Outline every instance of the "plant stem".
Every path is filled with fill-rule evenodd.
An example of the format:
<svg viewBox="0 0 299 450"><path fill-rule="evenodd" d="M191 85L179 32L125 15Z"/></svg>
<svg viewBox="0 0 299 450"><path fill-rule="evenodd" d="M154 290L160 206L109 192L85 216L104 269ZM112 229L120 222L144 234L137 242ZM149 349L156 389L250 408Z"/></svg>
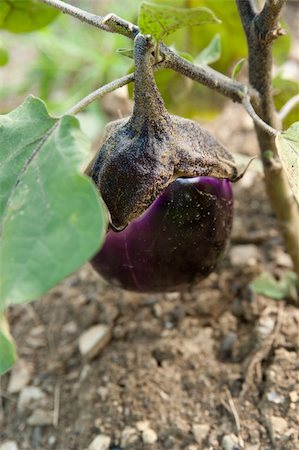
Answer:
<svg viewBox="0 0 299 450"><path fill-rule="evenodd" d="M245 109L253 120L255 124L265 132L271 136L276 136L280 133L278 131L269 125L260 118L255 111L251 103L249 98L247 96L243 98L242 104Z"/></svg>
<svg viewBox="0 0 299 450"><path fill-rule="evenodd" d="M113 14L109 14L106 16L99 16L85 11L60 0L39 0L39 1L59 10L80 20L81 21L105 31L114 33L118 33L128 37L132 39L138 34L139 30L137 26Z"/></svg>
<svg viewBox="0 0 299 450"><path fill-rule="evenodd" d="M67 111L65 114L74 115L78 114L82 111L90 104L97 99L102 97L107 94L133 81L134 81L134 73L132 73L111 82L101 87L88 95L81 100Z"/></svg>
<svg viewBox="0 0 299 450"><path fill-rule="evenodd" d="M255 96L254 91L249 89L248 86L233 80L209 67L203 66L195 65L181 57L164 45L161 46L161 51L166 60L165 63L167 68L170 68L175 71L182 74L187 77L202 84L235 101L241 103L248 90L250 91L250 96Z"/></svg>
<svg viewBox="0 0 299 450"><path fill-rule="evenodd" d="M244 0L236 0L237 5L247 40L249 69L249 80L252 87L258 92L260 100L259 104L254 103L254 108L260 118L269 125L277 129L282 127L276 113L272 93L272 40L280 35L278 21L281 10L286 0L267 0L263 9L259 14L249 14ZM299 210L284 171L280 165L275 142L275 136L270 134L262 127L255 122L255 126L264 168L265 183L268 196L276 216L278 225L284 240L285 246L292 259L295 271L299 276ZM272 151L274 158L270 160L266 155L268 150Z"/></svg>
<svg viewBox="0 0 299 450"><path fill-rule="evenodd" d="M258 97L254 91L243 84L239 83L208 67L195 65L182 58L166 46L161 44L160 49L160 53L165 63L164 67L170 68L200 83L237 102L241 103L244 97L245 93L249 93L250 97L255 97L255 101L258 102ZM114 14L110 14L106 16L99 16L89 13L60 0L37 0L53 7L82 21L98 28L104 31L121 34L133 40L139 32L139 28L135 25L122 19Z"/></svg>

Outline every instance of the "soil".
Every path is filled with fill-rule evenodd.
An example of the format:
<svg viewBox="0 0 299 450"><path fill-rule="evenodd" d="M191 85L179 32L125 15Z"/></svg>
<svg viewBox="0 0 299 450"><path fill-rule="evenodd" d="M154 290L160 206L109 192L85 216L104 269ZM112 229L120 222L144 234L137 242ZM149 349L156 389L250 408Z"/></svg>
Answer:
<svg viewBox="0 0 299 450"><path fill-rule="evenodd" d="M20 450L86 450L96 436L105 435L110 438L110 449L162 450L241 449L259 450L274 449L294 450L299 448L299 366L298 357L299 313L295 296L287 301L277 301L255 294L250 285L251 280L261 272L267 270L278 278L290 268L290 261L284 251L264 190L262 176L256 164L234 188L235 202L235 217L231 245L218 270L197 287L181 293L150 295L126 292L108 285L87 265L33 304L13 307L10 311L10 322L18 347L20 360L13 372L22 382L14 393L9 385L13 373L1 377L0 442L14 441ZM230 105L210 128L233 149L251 156L256 147L251 123L238 105ZM112 334L110 342L90 361L79 352L78 340L84 331L99 323L111 326ZM27 385L37 387L43 395L21 407L20 402ZM145 429L150 428L151 443L147 443Z"/></svg>
<svg viewBox="0 0 299 450"><path fill-rule="evenodd" d="M197 287L181 293L159 294L141 294L123 291L109 285L96 274L88 264L64 281L35 303L14 307L9 310L9 318L18 347L19 361L12 371L0 378L0 450L162 450L239 450L299 450L299 318L298 299L295 292L282 302L255 293L249 283L261 272L268 271L278 279L291 269L290 259L286 254L265 194L261 170L258 163L253 163L242 180L234 186L235 214L232 238L226 255L219 268ZM253 156L258 152L251 120L240 106L229 104L215 122L206 126L235 154L240 166L244 162L239 155ZM98 323L111 326L111 338L92 360L83 356L78 345L82 333ZM107 96L106 103L119 99Z"/></svg>

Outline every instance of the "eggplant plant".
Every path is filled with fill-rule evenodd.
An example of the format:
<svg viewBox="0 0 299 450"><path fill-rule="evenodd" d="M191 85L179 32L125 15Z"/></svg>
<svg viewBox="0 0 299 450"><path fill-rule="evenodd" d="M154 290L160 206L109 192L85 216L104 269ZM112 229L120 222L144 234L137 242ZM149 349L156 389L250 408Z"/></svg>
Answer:
<svg viewBox="0 0 299 450"><path fill-rule="evenodd" d="M137 26L113 14L101 16L87 12L61 0L4 0L1 5L0 27L12 32L28 32L48 25L61 11L104 32L121 34L134 42L133 51L126 52L134 59L134 71L97 89L77 103L61 117L51 117L43 101L30 95L17 109L0 117L0 176L1 184L0 207L0 257L1 267L0 316L0 373L8 369L16 358L15 347L8 328L5 310L10 305L28 302L37 298L87 261L110 283L122 288L142 292L157 292L183 289L200 281L215 269L226 249L232 228L233 208L232 184L240 178L233 156L216 138L195 121L170 114L167 110L154 78L154 73L169 69L205 86L244 106L255 125L264 171L266 189L288 252L292 258L295 273L299 274L299 193L298 179L299 123L294 123L288 130L283 131L273 103L271 74L273 41L284 33L278 21L286 0L267 0L259 11L252 1L235 0L248 44L249 81L243 84L207 66L203 58L213 62L219 39L215 39L198 60L201 64L195 64L163 43L169 34L187 25L196 26L220 22L213 12L205 7L186 9L141 1ZM106 126L99 151L85 169L89 151L89 144L81 131L76 115L103 95L134 82L134 108L130 117L111 122Z"/></svg>
<svg viewBox="0 0 299 450"><path fill-rule="evenodd" d="M155 291L176 290L200 280L213 270L226 245L232 225L232 192L229 179L234 180L237 172L233 158L222 145L196 122L168 114L155 83L151 59L154 46L151 36L145 36L139 33L134 42L135 78L134 108L131 116L108 124L101 147L88 171L97 186L110 214L110 222L115 231L108 231L103 248L92 260L93 267L108 280L121 287L140 291Z"/></svg>

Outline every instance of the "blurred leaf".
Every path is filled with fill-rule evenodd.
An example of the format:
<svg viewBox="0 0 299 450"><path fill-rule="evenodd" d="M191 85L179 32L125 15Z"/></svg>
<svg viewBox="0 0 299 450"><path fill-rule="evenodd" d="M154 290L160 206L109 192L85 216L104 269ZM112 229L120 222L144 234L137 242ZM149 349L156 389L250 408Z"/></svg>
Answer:
<svg viewBox="0 0 299 450"><path fill-rule="evenodd" d="M183 58L190 62L194 62L194 58L193 57L190 53L182 51L179 51L175 49L175 46L171 46L169 47Z"/></svg>
<svg viewBox="0 0 299 450"><path fill-rule="evenodd" d="M1 240L0 245L1 288L0 295L0 310L10 304L28 302L38 297L90 259L99 248L104 238L106 222L105 213L93 182L88 178L80 173L80 166L85 163L89 153L89 146L80 130L77 119L71 116L65 116L60 119L50 117L43 102L30 96L23 104L6 116L0 116L0 182L1 186L0 209Z"/></svg>
<svg viewBox="0 0 299 450"><path fill-rule="evenodd" d="M133 54L133 48L120 48L116 50L119 55L120 53L120 55L128 57L128 58L133 59L134 55Z"/></svg>
<svg viewBox="0 0 299 450"><path fill-rule="evenodd" d="M191 9L174 7L165 5L159 5L145 1L141 3L139 13L138 23L141 33L146 34L151 34L157 41L161 41L166 36L172 33L178 29L187 26L192 26L201 25L209 23L218 23L220 22L212 11L207 8L195 8Z"/></svg>
<svg viewBox="0 0 299 450"><path fill-rule="evenodd" d="M246 58L242 58L236 63L232 71L232 78L235 80L238 74L241 70L243 67L246 61Z"/></svg>
<svg viewBox="0 0 299 450"><path fill-rule="evenodd" d="M273 44L273 48L272 51L274 60L277 65L281 65L288 60L288 58L292 43L292 34L289 29L288 25L283 19L280 23L280 25L288 32L284 35L279 37L279 39L274 40Z"/></svg>
<svg viewBox="0 0 299 450"><path fill-rule="evenodd" d="M214 62L218 61L221 55L221 38L219 34L216 34L208 46L201 51L196 57L193 62L198 65L208 65Z"/></svg>
<svg viewBox="0 0 299 450"><path fill-rule="evenodd" d="M278 111L282 108L288 100L298 94L299 90L299 81L292 80L284 78L284 73L279 73L273 80L273 89L275 105ZM299 116L299 104L293 108L291 112L284 118L283 122L284 128L290 127L293 123L297 121Z"/></svg>
<svg viewBox="0 0 299 450"><path fill-rule="evenodd" d="M13 366L16 360L16 350L14 342L12 336L10 335L9 328L6 318L4 314L0 314L0 376Z"/></svg>
<svg viewBox="0 0 299 450"><path fill-rule="evenodd" d="M9 54L5 48L1 47L0 48L0 67L3 66L5 66L9 61Z"/></svg>
<svg viewBox="0 0 299 450"><path fill-rule="evenodd" d="M283 166L286 172L291 188L296 199L299 204L299 122L296 122L287 130L281 133L276 136L276 144L277 150Z"/></svg>
<svg viewBox="0 0 299 450"><path fill-rule="evenodd" d="M34 31L47 25L55 19L59 13L59 11L53 8L41 3L36 0L1 0L0 19L0 28L16 33L21 33Z"/></svg>
<svg viewBox="0 0 299 450"><path fill-rule="evenodd" d="M271 274L267 272L263 272L256 278L254 280L251 284L252 289L257 293L276 300L281 300L287 298L292 295L296 286L298 282L298 276L293 272L286 272L280 280L276 280Z"/></svg>

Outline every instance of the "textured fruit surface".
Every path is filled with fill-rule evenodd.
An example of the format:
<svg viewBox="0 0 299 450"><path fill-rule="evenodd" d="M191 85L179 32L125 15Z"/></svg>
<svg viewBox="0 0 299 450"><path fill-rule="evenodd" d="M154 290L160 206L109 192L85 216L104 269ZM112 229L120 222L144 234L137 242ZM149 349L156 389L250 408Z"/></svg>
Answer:
<svg viewBox="0 0 299 450"><path fill-rule="evenodd" d="M107 233L105 242L102 248L91 261L94 268L110 283L128 290L143 292L173 291L178 290L202 280L214 269L224 253L231 231L233 211L233 206L231 182L225 179L218 179L210 177L197 177L193 178L178 178L169 185L140 217L132 221L123 231L117 232L111 230Z"/></svg>

